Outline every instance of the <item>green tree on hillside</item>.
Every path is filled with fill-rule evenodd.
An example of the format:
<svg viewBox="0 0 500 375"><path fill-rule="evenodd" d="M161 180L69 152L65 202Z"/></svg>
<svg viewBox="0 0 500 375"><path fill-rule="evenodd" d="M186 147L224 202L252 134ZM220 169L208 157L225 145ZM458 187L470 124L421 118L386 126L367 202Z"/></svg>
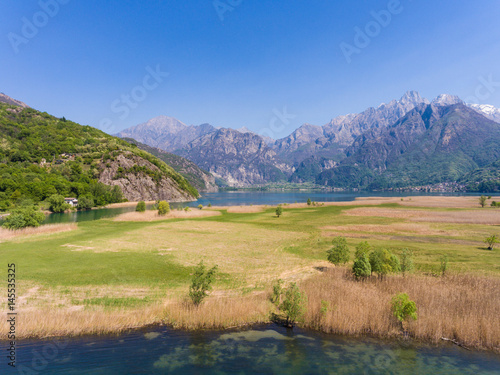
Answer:
<svg viewBox="0 0 500 375"><path fill-rule="evenodd" d="M89 210L95 206L93 197L89 194L85 194L87 195L83 195L78 198L78 204L77 209L80 210Z"/></svg>
<svg viewBox="0 0 500 375"><path fill-rule="evenodd" d="M276 216L279 218L282 215L283 211L282 206L280 205L278 205L275 211L276 212Z"/></svg>
<svg viewBox="0 0 500 375"><path fill-rule="evenodd" d="M26 207L12 211L10 215L5 218L2 227L9 229L21 229L27 227L38 227L45 220L45 215L36 208L32 206L33 207Z"/></svg>
<svg viewBox="0 0 500 375"><path fill-rule="evenodd" d="M48 198L49 206L49 210L55 213L60 213L65 211L69 209L71 206L65 202L65 198L61 195L57 194L54 194Z"/></svg>

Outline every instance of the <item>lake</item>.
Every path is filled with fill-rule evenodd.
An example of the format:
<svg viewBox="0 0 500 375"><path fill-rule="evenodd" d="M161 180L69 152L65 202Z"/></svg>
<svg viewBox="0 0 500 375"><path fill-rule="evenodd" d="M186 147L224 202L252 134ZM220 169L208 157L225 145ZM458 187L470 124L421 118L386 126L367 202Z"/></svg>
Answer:
<svg viewBox="0 0 500 375"><path fill-rule="evenodd" d="M17 373L32 374L36 373L73 375L84 374L110 375L117 374L245 374L476 374L498 374L500 370L500 356L489 353L468 351L452 345L444 344L436 347L413 344L407 341L400 342L377 340L368 338L356 339L306 331L296 328L292 330L273 325L266 325L243 330L184 332L162 327L143 329L116 336L20 341L17 350ZM13 373L3 361L1 373ZM0 348L5 354L6 344L2 342Z"/></svg>
<svg viewBox="0 0 500 375"><path fill-rule="evenodd" d="M203 196L196 201L183 203L171 203L171 208L187 207L195 207L201 204L205 206L210 203L215 206L263 205L276 205L282 203L306 202L309 197L313 201L323 202L346 201L352 201L359 197L368 197L372 196L381 197L395 197L431 195L449 195L454 196L467 195L463 193L418 193L404 192L400 193L394 192L333 192L309 191L243 191L225 191L214 193L204 193ZM47 216L43 224L50 224L87 221L116 216L126 212L134 211L136 207L122 207L118 208L107 208L59 214L51 214Z"/></svg>

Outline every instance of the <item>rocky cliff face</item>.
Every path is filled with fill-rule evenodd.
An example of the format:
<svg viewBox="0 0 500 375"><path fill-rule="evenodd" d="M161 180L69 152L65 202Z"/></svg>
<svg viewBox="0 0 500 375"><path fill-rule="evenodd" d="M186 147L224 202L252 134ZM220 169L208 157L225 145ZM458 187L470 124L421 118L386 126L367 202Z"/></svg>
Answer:
<svg viewBox="0 0 500 375"><path fill-rule="evenodd" d="M230 129L221 129L201 137L191 142L178 153L194 162L203 169L207 170L215 176L224 180L231 186L245 186L255 184L263 184L272 181L286 181L293 171L291 166L277 157L276 152L269 148L262 138L252 133L243 133Z"/></svg>
<svg viewBox="0 0 500 375"><path fill-rule="evenodd" d="M182 157L157 148L146 145L130 138L123 138L128 142L135 145L139 148L155 156L169 165L177 172L183 176L188 182L200 192L217 192L219 188L215 181L215 177L210 173L199 168L194 162Z"/></svg>
<svg viewBox="0 0 500 375"><path fill-rule="evenodd" d="M15 105L24 108L28 108L30 107L26 104L18 100L12 98L8 96L3 93L0 93L0 101L1 103L5 103L11 105Z"/></svg>
<svg viewBox="0 0 500 375"><path fill-rule="evenodd" d="M102 160L100 164L99 182L113 186L115 185L120 186L124 195L129 201L150 200L164 200L172 202L187 201L192 201L196 199L188 192L184 191L175 180L165 175L159 168L149 161L130 152L124 152L116 157L115 160Z"/></svg>

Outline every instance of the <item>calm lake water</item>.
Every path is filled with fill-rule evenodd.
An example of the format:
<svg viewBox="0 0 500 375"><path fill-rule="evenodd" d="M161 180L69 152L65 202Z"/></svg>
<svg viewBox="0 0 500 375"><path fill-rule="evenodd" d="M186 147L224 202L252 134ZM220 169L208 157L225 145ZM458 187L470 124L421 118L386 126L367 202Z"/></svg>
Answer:
<svg viewBox="0 0 500 375"><path fill-rule="evenodd" d="M375 192L332 192L310 191L284 191L270 192L248 191L224 191L215 193L204 193L202 197L196 201L185 203L171 203L171 207L175 208L188 206L195 207L201 204L205 206L210 203L215 206L254 205L259 205L263 204L272 205L283 203L306 202L309 197L313 201L329 202L338 201L352 201L357 197L369 196L390 197L419 196L417 195L450 195L455 196L467 194L453 193L413 193ZM119 208L108 208L59 214L49 214L43 224L49 224L88 221L109 217L113 217L123 213L135 210L135 207L123 207Z"/></svg>
<svg viewBox="0 0 500 375"><path fill-rule="evenodd" d="M498 374L500 370L500 356L488 353L469 351L450 345L434 347L369 339L354 339L310 332L298 329L290 330L273 325L244 330L219 332L193 332L175 331L164 327L139 330L119 336L107 337L91 337L55 340L23 341L17 345L17 371L11 371L4 362L0 373L49 374L95 374L99 375L130 374L348 374ZM6 351L5 343L0 343L2 354Z"/></svg>

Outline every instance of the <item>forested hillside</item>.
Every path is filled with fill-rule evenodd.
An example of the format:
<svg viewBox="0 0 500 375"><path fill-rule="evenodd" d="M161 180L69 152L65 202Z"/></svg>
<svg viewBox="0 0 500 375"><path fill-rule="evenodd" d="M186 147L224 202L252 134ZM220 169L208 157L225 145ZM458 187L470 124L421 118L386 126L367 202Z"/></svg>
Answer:
<svg viewBox="0 0 500 375"><path fill-rule="evenodd" d="M79 124L28 108L0 103L0 209L5 210L27 198L35 202L43 201L54 194L76 197L84 196L91 197L97 206L129 199L156 199L191 200L198 196L198 192L186 180L169 166L157 158L118 138L108 135L97 129Z"/></svg>

